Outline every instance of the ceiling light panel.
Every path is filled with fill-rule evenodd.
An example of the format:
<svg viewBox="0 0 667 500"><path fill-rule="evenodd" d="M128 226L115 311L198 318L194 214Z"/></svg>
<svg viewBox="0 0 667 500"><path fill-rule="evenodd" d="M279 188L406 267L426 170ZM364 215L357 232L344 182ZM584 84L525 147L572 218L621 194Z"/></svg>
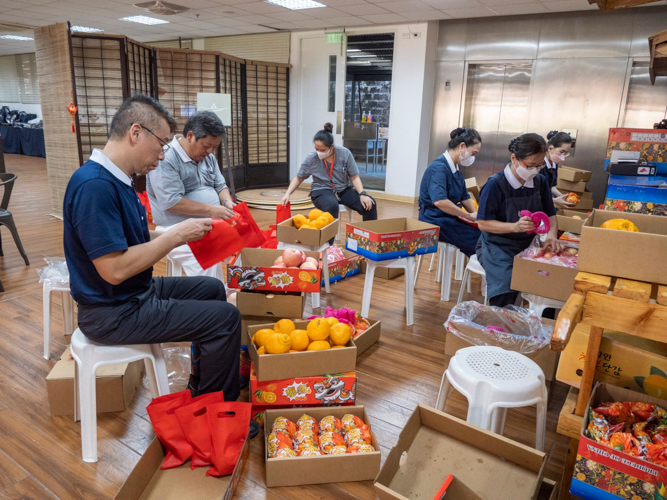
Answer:
<svg viewBox="0 0 667 500"><path fill-rule="evenodd" d="M131 16L120 18L118 19L120 20L148 25L166 24L170 22L165 20L150 17L141 15L134 15L136 16Z"/></svg>
<svg viewBox="0 0 667 500"><path fill-rule="evenodd" d="M96 28L87 27L81 26L71 26L71 31L90 33L103 32L104 30Z"/></svg>
<svg viewBox="0 0 667 500"><path fill-rule="evenodd" d="M32 41L33 39L34 38L16 35L2 35L0 38L5 39L23 41Z"/></svg>
<svg viewBox="0 0 667 500"><path fill-rule="evenodd" d="M326 5L316 1L312 0L265 0L265 2L270 4L286 8L292 10L299 10L317 8L326 7Z"/></svg>

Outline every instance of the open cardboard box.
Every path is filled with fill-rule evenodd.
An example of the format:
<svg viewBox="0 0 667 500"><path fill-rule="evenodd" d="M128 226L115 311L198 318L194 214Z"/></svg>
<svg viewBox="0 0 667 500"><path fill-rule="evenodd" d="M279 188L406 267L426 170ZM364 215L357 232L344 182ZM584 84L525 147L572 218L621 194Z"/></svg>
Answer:
<svg viewBox="0 0 667 500"><path fill-rule="evenodd" d="M466 189L471 196L474 197L474 201L479 201L480 193L480 189L477 182L476 177L466 178L465 181Z"/></svg>
<svg viewBox="0 0 667 500"><path fill-rule="evenodd" d="M201 467L191 470L189 462L176 468L161 470L160 467L166 455L165 450L158 438L154 439L130 474L116 496L116 500L183 500L187 499L208 500L232 500L250 451L247 438L232 475L216 478L205 475L209 467Z"/></svg>
<svg viewBox="0 0 667 500"><path fill-rule="evenodd" d="M588 171L571 167L560 165L558 169L558 178L566 181L575 182L590 182L592 173Z"/></svg>
<svg viewBox="0 0 667 500"><path fill-rule="evenodd" d="M276 225L276 237L277 241L289 244L296 244L313 247L320 247L337 235L339 231L339 219L335 219L333 222L319 230L315 229L306 229L300 230L295 227L293 221L293 217Z"/></svg>
<svg viewBox="0 0 667 500"><path fill-rule="evenodd" d="M583 193L586 191L586 187L587 183L585 181L573 182L564 180L559 178L557 182L556 188L563 193L575 192L576 193Z"/></svg>
<svg viewBox="0 0 667 500"><path fill-rule="evenodd" d="M98 368L96 374L96 388L97 412L102 413L123 411L129 407L137 387L141 382L144 369L143 359L135 362L103 366ZM46 383L51 415L55 416L74 415L74 377L76 363L70 355L70 350L68 347L46 377Z"/></svg>
<svg viewBox="0 0 667 500"><path fill-rule="evenodd" d="M593 206L593 199L589 195L590 192L586 192L584 193L577 193L580 199L578 203L572 207L572 210L578 210L587 211L592 210Z"/></svg>
<svg viewBox="0 0 667 500"><path fill-rule="evenodd" d="M381 323L380 321L367 318L372 325L356 337L351 340L357 348L357 356L359 356L375 343L379 341L381 333Z"/></svg>
<svg viewBox="0 0 667 500"><path fill-rule="evenodd" d="M329 282L332 283L360 273L361 265L366 261L359 255L351 252L342 248L341 249L345 257L344 259L328 264L329 276ZM324 286L324 277L322 277L322 286Z"/></svg>
<svg viewBox="0 0 667 500"><path fill-rule="evenodd" d="M575 279L579 270L563 266L523 259L515 256L513 265L511 285L510 289L552 299L566 302L572 293Z"/></svg>
<svg viewBox="0 0 667 500"><path fill-rule="evenodd" d="M401 432L396 446L392 449L374 483L379 500L415 500L432 499L448 475L453 474L484 500L498 500L537 499L542 483L546 457L544 453L475 426L457 418L423 405L418 405Z"/></svg>
<svg viewBox="0 0 667 500"><path fill-rule="evenodd" d="M588 216L577 211L571 210L559 210L557 216L559 230L569 232L576 234L581 234L581 229Z"/></svg>
<svg viewBox="0 0 667 500"><path fill-rule="evenodd" d="M595 210L582 227L581 239L577 265L579 271L618 277L654 283L667 284L667 262L664 258L667 253L667 217ZM609 220L619 218L629 220L637 226L640 232L634 232L600 228L601 224Z"/></svg>
<svg viewBox="0 0 667 500"><path fill-rule="evenodd" d="M248 351L256 372L257 378L260 382L347 372L354 372L356 368L357 348L351 339L346 347L338 349L328 349L316 351L305 351L294 353L272 354L260 355L254 343L250 342L248 346ZM257 331L264 328L273 329L274 323L263 325L248 326L248 335L251 339ZM305 329L310 321L295 321L296 329Z"/></svg>
<svg viewBox="0 0 667 500"><path fill-rule="evenodd" d="M410 218L397 218L362 222L346 225L346 249L359 254L371 260L378 261L388 260L436 252L440 227Z"/></svg>
<svg viewBox="0 0 667 500"><path fill-rule="evenodd" d="M265 414L265 457L266 483L268 487L305 485L310 484L324 484L342 482L371 480L375 478L380 469L381 459L381 452L370 422L363 406L341 407L301 408L274 410L267 410ZM324 416L332 415L340 419L346 414L352 414L362 419L371 429L372 445L376 452L335 455L326 455L310 457L280 458L268 458L268 438L274 421L281 416L295 422L305 413L320 421Z"/></svg>
<svg viewBox="0 0 667 500"><path fill-rule="evenodd" d="M240 253L234 265L227 265L227 283L229 288L258 291L287 292L285 291L320 293L321 269L297 269L273 267L274 260L283 255L284 250L253 248L243 248ZM306 256L320 261L319 252L305 252Z"/></svg>
<svg viewBox="0 0 667 500"><path fill-rule="evenodd" d="M250 292L239 290L237 294L237 307L243 316L261 316L275 318L275 321L285 318L301 318L305 307L306 297L305 293L296 293L284 294L280 292L274 294L265 292Z"/></svg>

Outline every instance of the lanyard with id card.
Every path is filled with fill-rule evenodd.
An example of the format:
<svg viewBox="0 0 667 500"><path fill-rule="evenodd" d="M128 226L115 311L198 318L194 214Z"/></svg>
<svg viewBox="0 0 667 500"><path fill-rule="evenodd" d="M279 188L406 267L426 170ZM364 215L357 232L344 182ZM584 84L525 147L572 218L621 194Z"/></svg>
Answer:
<svg viewBox="0 0 667 500"><path fill-rule="evenodd" d="M335 194L336 192L332 179L333 168L335 163L335 152L334 152L330 167L329 168L329 176L331 184L333 190ZM326 169L328 167L326 159L323 159L324 164Z"/></svg>

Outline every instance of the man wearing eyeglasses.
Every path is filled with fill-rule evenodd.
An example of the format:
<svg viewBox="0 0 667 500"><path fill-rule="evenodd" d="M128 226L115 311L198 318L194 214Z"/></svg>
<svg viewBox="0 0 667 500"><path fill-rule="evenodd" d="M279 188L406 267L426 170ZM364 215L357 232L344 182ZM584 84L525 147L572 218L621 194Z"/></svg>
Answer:
<svg viewBox="0 0 667 500"><path fill-rule="evenodd" d="M148 174L163 160L176 123L163 106L148 96L134 95L121 105L111 122L109 140L102 150L95 149L87 162L71 176L64 198L64 248L70 275L71 292L78 305L78 325L84 335L94 342L107 345L140 344L191 341L200 355L193 365L190 387L193 396L222 390L226 400L236 400L240 394L239 377L239 354L241 338L241 323L239 309L226 302L224 283L209 277L152 277L152 266L176 247L200 239L211 230L211 218L189 218L163 232L149 232L145 211L137 196L132 180L132 174Z"/></svg>
<svg viewBox="0 0 667 500"><path fill-rule="evenodd" d="M234 204L217 162L214 152L219 146L225 131L222 121L215 113L208 111L196 112L189 118L183 129L183 134L174 137L157 169L150 172L147 177L147 191L151 206L153 221L157 224L156 231L163 231L192 217L199 218L227 219L234 215L233 208ZM179 262L188 276L209 276L224 280L221 262L204 270L198 263L188 245L182 245L169 252L169 257Z"/></svg>

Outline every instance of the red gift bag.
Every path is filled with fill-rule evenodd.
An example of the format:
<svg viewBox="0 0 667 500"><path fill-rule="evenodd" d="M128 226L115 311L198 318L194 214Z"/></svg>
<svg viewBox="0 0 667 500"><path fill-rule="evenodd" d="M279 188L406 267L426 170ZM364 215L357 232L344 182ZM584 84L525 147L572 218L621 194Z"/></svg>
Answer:
<svg viewBox="0 0 667 500"><path fill-rule="evenodd" d="M166 456L161 466L161 470L180 466L188 460L192 456L193 448L187 440L179 423L174 413L175 410L187 404L192 400L190 390L183 391L159 397L153 400L147 407L147 411L157 436L166 449Z"/></svg>
<svg viewBox="0 0 667 500"><path fill-rule="evenodd" d="M246 202L242 202L234 207L234 212L240 216L240 218L233 227L235 228L243 240L245 248L259 248L265 241L265 237L252 216Z"/></svg>
<svg viewBox="0 0 667 500"><path fill-rule="evenodd" d="M276 226L282 222L291 218L291 207L289 201L284 208L281 203L276 206Z"/></svg>
<svg viewBox="0 0 667 500"><path fill-rule="evenodd" d="M207 472L207 476L219 477L231 474L242 450L248 433L251 415L251 404L240 402L227 402L216 404L208 405L206 415L211 435L212 447L211 458L213 466Z"/></svg>
<svg viewBox="0 0 667 500"><path fill-rule="evenodd" d="M226 221L220 220L214 220L211 231L200 240L188 243L197 261L203 269L207 269L216 264L221 262L226 258L238 252L245 247L244 242L237 230Z"/></svg>
<svg viewBox="0 0 667 500"><path fill-rule="evenodd" d="M193 450L191 462L191 469L212 465L211 458L211 437L206 416L206 406L211 404L224 402L223 392L216 392L202 395L195 398L186 406L183 406L174 412L184 433Z"/></svg>

